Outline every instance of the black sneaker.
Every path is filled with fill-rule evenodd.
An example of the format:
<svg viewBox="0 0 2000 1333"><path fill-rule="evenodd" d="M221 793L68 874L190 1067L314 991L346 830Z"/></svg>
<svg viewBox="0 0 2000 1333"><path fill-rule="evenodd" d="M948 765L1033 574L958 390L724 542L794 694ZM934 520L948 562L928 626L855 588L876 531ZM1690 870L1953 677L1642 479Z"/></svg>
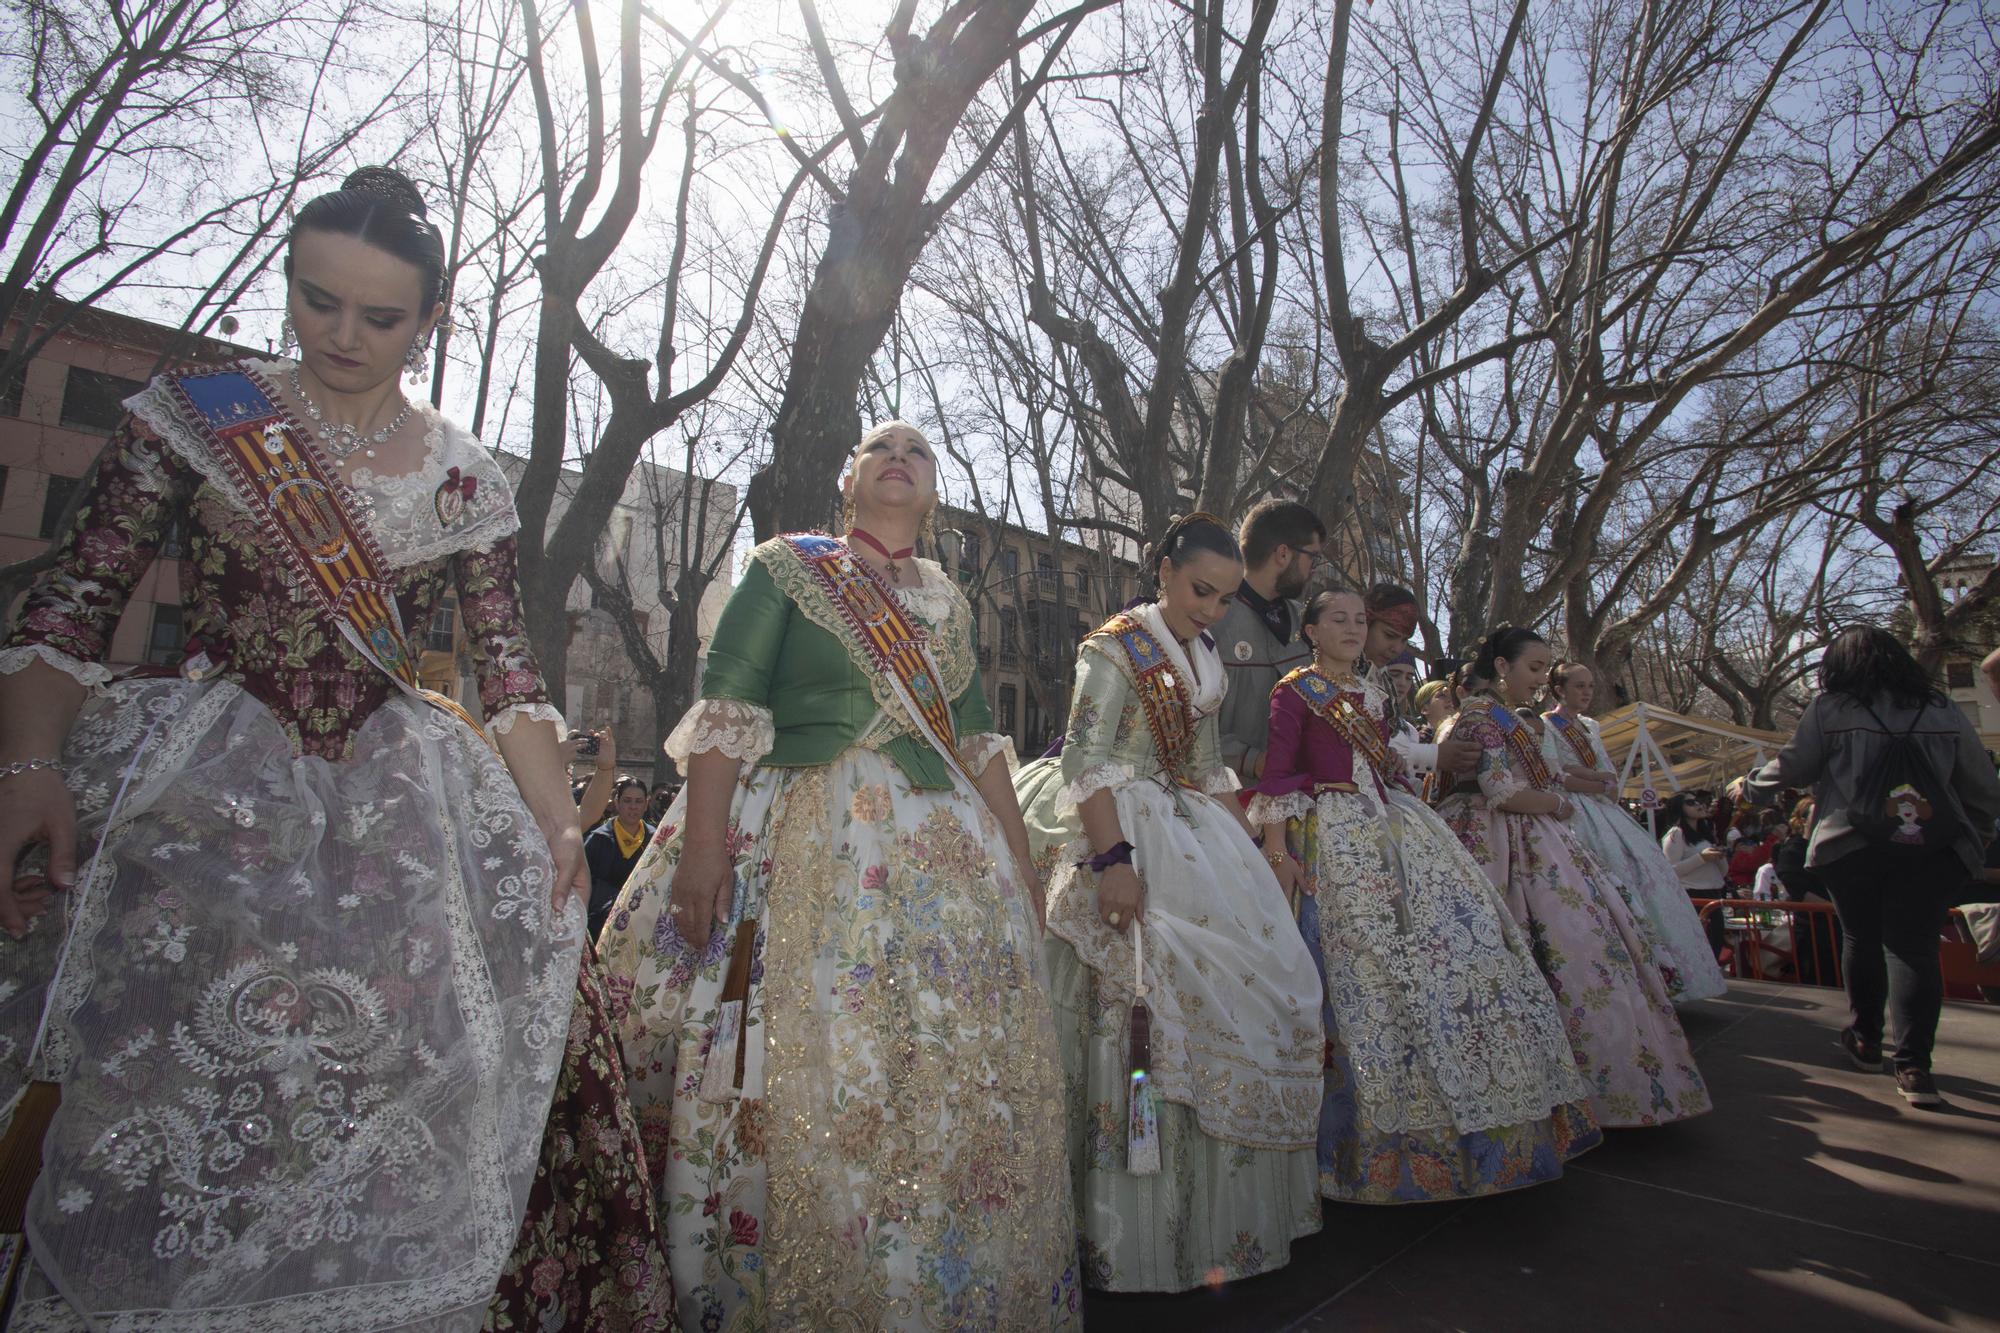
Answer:
<svg viewBox="0 0 2000 1333"><path fill-rule="evenodd" d="M1881 1073L1883 1054L1879 1042L1866 1042L1853 1027L1843 1029L1840 1035L1839 1044L1856 1067L1868 1072Z"/></svg>
<svg viewBox="0 0 2000 1333"><path fill-rule="evenodd" d="M1943 1104L1943 1100L1937 1089L1934 1079L1930 1071L1916 1068L1899 1068L1894 1072L1898 1092L1913 1106L1935 1106Z"/></svg>

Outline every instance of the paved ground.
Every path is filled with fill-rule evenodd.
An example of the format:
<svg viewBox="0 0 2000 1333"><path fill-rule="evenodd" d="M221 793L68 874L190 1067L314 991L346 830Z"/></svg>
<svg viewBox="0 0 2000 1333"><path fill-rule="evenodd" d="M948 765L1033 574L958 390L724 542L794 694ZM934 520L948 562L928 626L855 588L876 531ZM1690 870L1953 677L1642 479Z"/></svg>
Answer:
<svg viewBox="0 0 2000 1333"><path fill-rule="evenodd" d="M1945 1111L1906 1108L1887 1077L1854 1071L1833 1044L1844 1012L1838 991L1745 982L1722 999L1689 1006L1682 1015L1718 1107L1708 1117L1663 1129L1618 1131L1551 1185L1477 1202L1388 1208L1328 1205L1324 1231L1298 1245L1286 1270L1211 1292L1167 1298L1094 1296L1088 1310L1090 1328L1165 1333L1199 1330L1468 1330L1759 1330L2000 1329L2000 1007L1948 1003L1935 1058Z"/></svg>

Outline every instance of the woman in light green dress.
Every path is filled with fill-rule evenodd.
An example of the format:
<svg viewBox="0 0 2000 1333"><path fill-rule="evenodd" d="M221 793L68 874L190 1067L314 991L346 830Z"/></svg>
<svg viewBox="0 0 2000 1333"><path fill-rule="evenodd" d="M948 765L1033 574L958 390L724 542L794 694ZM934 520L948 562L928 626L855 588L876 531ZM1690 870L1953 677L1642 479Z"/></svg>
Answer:
<svg viewBox="0 0 2000 1333"><path fill-rule="evenodd" d="M1039 864L1050 865L1046 950L1068 1089L1070 1165L1080 1213L1086 1284L1114 1291L1175 1291L1270 1271L1287 1263L1292 1242L1321 1224L1315 1146L1324 1053L1317 972L1290 914L1285 888L1256 844L1234 795L1235 777L1221 761L1216 713L1224 691L1223 669L1205 629L1220 618L1242 575L1235 542L1218 523L1200 515L1177 522L1157 546L1161 601L1115 616L1081 646L1064 752L1022 768L1015 782ZM1149 1138L1132 1130L1133 1011L1142 976L1151 1031L1147 1078L1157 1093L1157 1132ZM1280 851L1275 855L1295 881L1298 867Z"/></svg>
<svg viewBox="0 0 2000 1333"><path fill-rule="evenodd" d="M759 545L714 634L702 696L666 743L689 780L623 888L600 937L662 1220L688 1330L1050 1330L1077 1324L1081 1308L1070 1188L1061 1153L1062 1077L1037 942L1038 895L1003 753L978 680L969 607L950 577L909 549L935 496L935 462L921 434L892 422L864 438L848 480L855 516L844 537L790 535Z"/></svg>

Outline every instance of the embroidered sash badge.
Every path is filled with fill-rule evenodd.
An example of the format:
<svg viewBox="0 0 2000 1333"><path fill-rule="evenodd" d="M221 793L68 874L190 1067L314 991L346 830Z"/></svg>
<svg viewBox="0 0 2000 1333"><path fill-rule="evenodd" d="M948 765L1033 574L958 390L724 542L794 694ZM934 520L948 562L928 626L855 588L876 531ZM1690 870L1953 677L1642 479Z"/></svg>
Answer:
<svg viewBox="0 0 2000 1333"><path fill-rule="evenodd" d="M839 540L819 534L792 534L781 538L837 608L867 660L861 665L887 678L924 736L959 775L972 782L957 755L956 721L928 647L928 634L908 618L886 584Z"/></svg>
<svg viewBox="0 0 2000 1333"><path fill-rule="evenodd" d="M1195 739L1195 719L1186 684L1176 676L1164 649L1138 618L1122 612L1108 620L1092 637L1106 636L1119 646L1131 670L1132 679L1164 768L1180 786L1194 786L1186 772Z"/></svg>
<svg viewBox="0 0 2000 1333"><path fill-rule="evenodd" d="M416 657L401 622L392 581L382 573L388 564L367 526L348 502L346 486L318 452L305 428L279 406L275 395L251 372L233 369L176 376L169 378L185 413L236 485L238 494L290 563L300 583L316 592L322 607L356 649L409 694L453 714L486 740L484 731L458 702L421 686Z"/></svg>
<svg viewBox="0 0 2000 1333"><path fill-rule="evenodd" d="M1583 732L1583 727L1572 724L1570 719L1559 713L1552 713L1547 717L1586 767L1597 768L1597 758Z"/></svg>
<svg viewBox="0 0 2000 1333"><path fill-rule="evenodd" d="M1541 753L1539 745L1519 716L1503 705L1496 702L1488 708L1488 716L1499 726L1508 747L1536 789L1545 790L1555 788L1555 781Z"/></svg>
<svg viewBox="0 0 2000 1333"><path fill-rule="evenodd" d="M1279 683L1293 689L1313 713L1331 726L1350 747L1366 759L1380 781L1389 781L1398 770L1386 737L1386 723L1369 715L1365 708L1365 695L1342 690L1315 667L1307 666L1293 670Z"/></svg>
<svg viewBox="0 0 2000 1333"><path fill-rule="evenodd" d="M461 469L454 466L448 469L446 477L434 493L434 507L441 526L448 530L463 519L476 492L478 483L476 477L462 474Z"/></svg>

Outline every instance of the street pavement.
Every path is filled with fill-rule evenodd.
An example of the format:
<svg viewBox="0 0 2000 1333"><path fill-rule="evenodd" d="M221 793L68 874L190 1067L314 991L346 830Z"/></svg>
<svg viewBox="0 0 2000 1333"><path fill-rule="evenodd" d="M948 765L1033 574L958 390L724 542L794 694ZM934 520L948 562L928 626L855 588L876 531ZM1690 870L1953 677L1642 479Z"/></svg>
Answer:
<svg viewBox="0 0 2000 1333"><path fill-rule="evenodd" d="M1948 1002L1934 1064L1947 1108L1921 1111L1904 1105L1888 1076L1854 1070L1834 1043L1845 1013L1837 990L1737 981L1725 997L1684 1007L1683 1020L1717 1105L1713 1113L1677 1126L1615 1132L1550 1185L1478 1201L1387 1208L1327 1204L1324 1230L1294 1246L1291 1264L1274 1275L1172 1297L1091 1296L1087 1327L1141 1333L1241 1330L1333 1333L1598 1329L1626 1331L2000 1329L2000 1006Z"/></svg>

